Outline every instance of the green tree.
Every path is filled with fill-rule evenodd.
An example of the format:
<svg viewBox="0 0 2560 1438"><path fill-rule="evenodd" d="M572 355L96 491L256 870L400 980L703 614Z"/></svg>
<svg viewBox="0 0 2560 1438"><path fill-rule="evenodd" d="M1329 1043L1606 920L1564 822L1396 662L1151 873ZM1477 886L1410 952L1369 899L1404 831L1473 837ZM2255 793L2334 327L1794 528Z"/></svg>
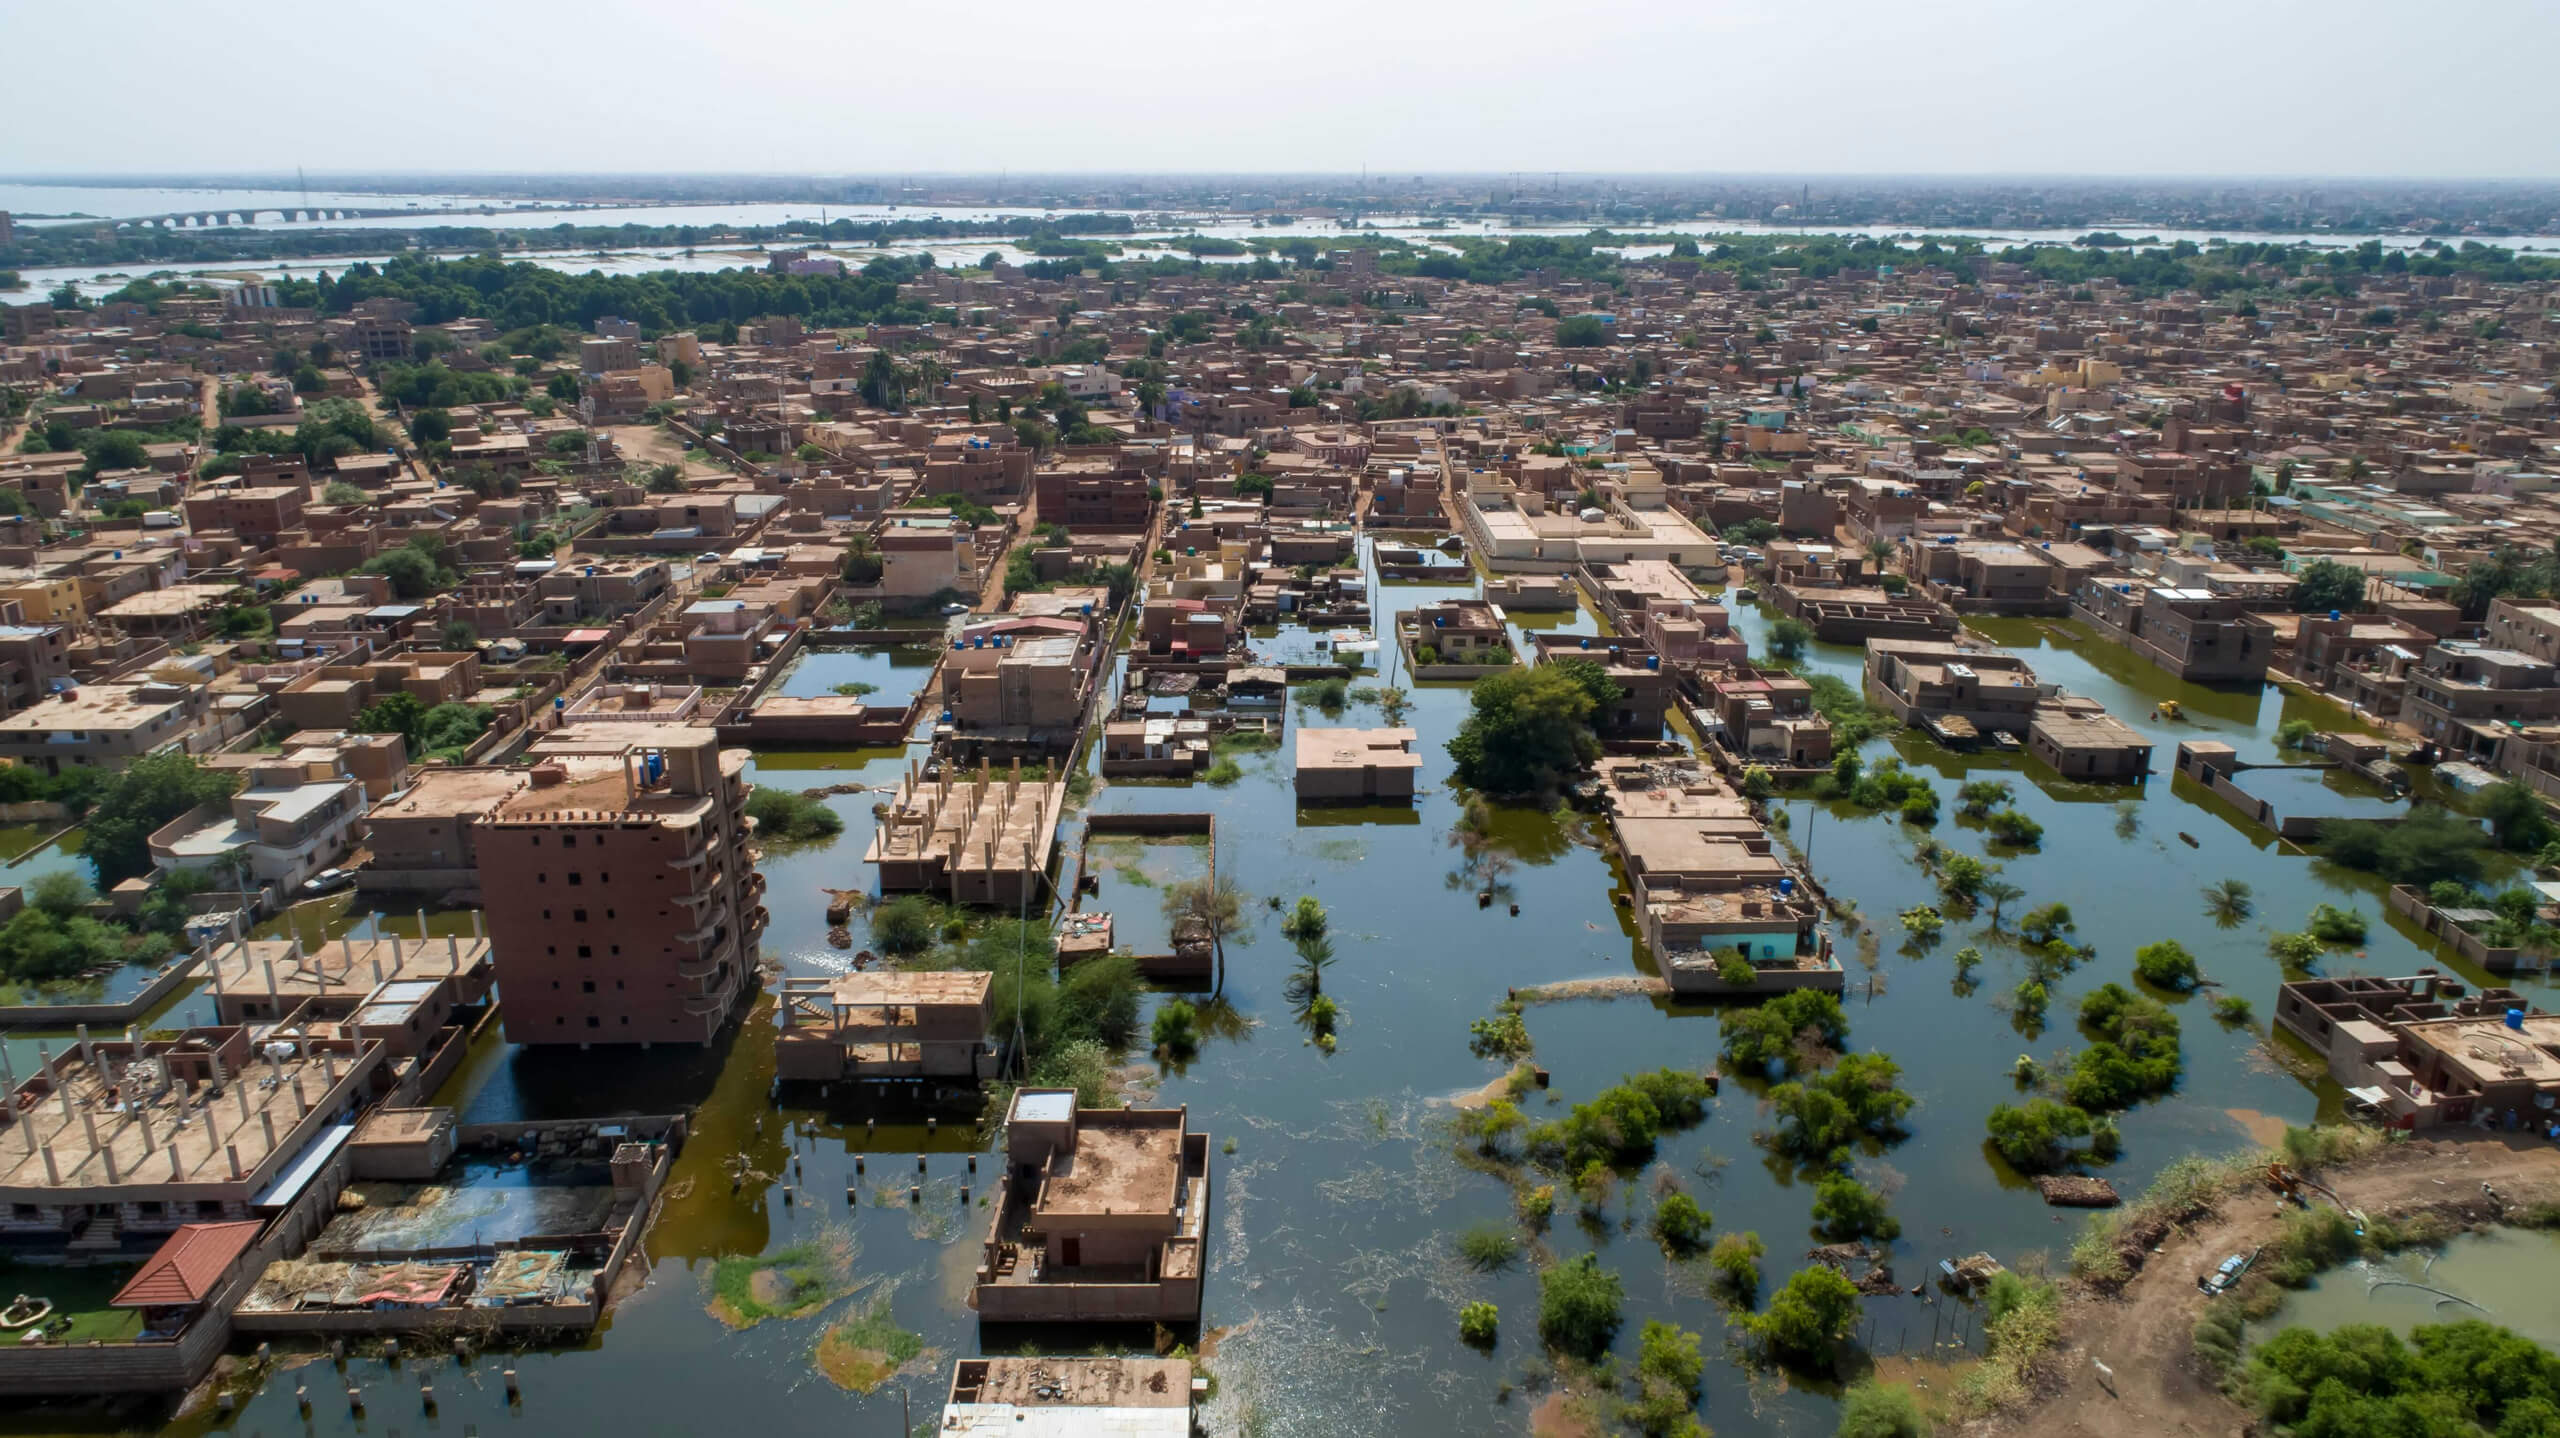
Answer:
<svg viewBox="0 0 2560 1438"><path fill-rule="evenodd" d="M2145 981L2161 987L2183 991L2195 987L2201 977L2198 961L2183 945L2174 940L2162 940L2139 948L2135 952L2135 972Z"/></svg>
<svg viewBox="0 0 2560 1438"><path fill-rule="evenodd" d="M2368 581L2362 571L2333 560L2319 559L2305 565L2297 574L2291 601L2296 612L2352 611L2362 606Z"/></svg>
<svg viewBox="0 0 2560 1438"><path fill-rule="evenodd" d="M150 870L149 834L200 805L226 805L238 783L231 773L203 768L190 755L165 753L141 758L106 782L86 820L82 850L96 865L101 882L115 882Z"/></svg>
<svg viewBox="0 0 2560 1438"><path fill-rule="evenodd" d="M2040 1172L2063 1166L2073 1156L2067 1141L2089 1135L2091 1118L2085 1111L2038 1096L2023 1105L1995 1105L1986 1122L1992 1144L2013 1167L2025 1172Z"/></svg>
<svg viewBox="0 0 2560 1438"><path fill-rule="evenodd" d="M1591 717L1600 706L1615 700L1619 691L1598 666L1585 661L1569 660L1507 670L1478 681L1470 692L1470 714L1447 746L1463 783L1491 793L1514 794L1546 791L1600 755Z"/></svg>
<svg viewBox="0 0 2560 1438"><path fill-rule="evenodd" d="M1564 1353L1588 1361L1595 1361L1606 1352L1622 1321L1623 1285L1615 1271L1600 1266L1595 1255L1585 1253L1540 1272L1540 1334L1547 1344Z"/></svg>
<svg viewBox="0 0 2560 1438"><path fill-rule="evenodd" d="M1768 652L1779 659L1792 661L1801 658L1815 637L1811 628L1799 620L1790 617L1777 620L1770 627L1767 637Z"/></svg>
<svg viewBox="0 0 2560 1438"><path fill-rule="evenodd" d="M1663 1196L1656 1206L1652 1222L1654 1234L1665 1251L1680 1257L1692 1253L1704 1242L1712 1221L1712 1215L1687 1194L1676 1189Z"/></svg>
<svg viewBox="0 0 2560 1438"><path fill-rule="evenodd" d="M1834 1357L1838 1345L1854 1331L1859 1313L1859 1293L1849 1279L1830 1268L1816 1265L1797 1271L1777 1293L1773 1294L1766 1313L1741 1315L1737 1324L1771 1356L1781 1360L1826 1366Z"/></svg>
<svg viewBox="0 0 2560 1438"><path fill-rule="evenodd" d="M1901 1224L1887 1212L1884 1198L1849 1174L1835 1173L1825 1176L1818 1184L1811 1212L1818 1230L1831 1241L1850 1241L1871 1236L1888 1242L1900 1234Z"/></svg>
<svg viewBox="0 0 2560 1438"><path fill-rule="evenodd" d="M1576 315L1559 321L1555 329L1555 345L1560 348L1593 348L1605 345L1608 338L1607 328L1597 315Z"/></svg>

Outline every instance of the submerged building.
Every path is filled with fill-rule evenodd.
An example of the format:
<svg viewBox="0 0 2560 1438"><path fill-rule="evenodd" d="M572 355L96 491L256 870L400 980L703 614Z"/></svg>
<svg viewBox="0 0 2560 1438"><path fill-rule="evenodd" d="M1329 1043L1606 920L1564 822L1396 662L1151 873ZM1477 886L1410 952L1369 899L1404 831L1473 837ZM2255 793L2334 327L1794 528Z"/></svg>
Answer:
<svg viewBox="0 0 2560 1438"><path fill-rule="evenodd" d="M563 727L535 743L528 787L510 794L472 832L507 1040L519 1044L708 1043L749 993L767 917L748 843L746 750L723 750L711 729L659 724L590 723Z"/></svg>
<svg viewBox="0 0 2560 1438"><path fill-rule="evenodd" d="M970 1298L982 1321L1192 1322L1199 1318L1211 1195L1208 1135L1187 1129L1187 1109L1091 1109L1078 1107L1073 1089L1023 1089L1016 1094L1008 1116L1005 1174Z"/></svg>

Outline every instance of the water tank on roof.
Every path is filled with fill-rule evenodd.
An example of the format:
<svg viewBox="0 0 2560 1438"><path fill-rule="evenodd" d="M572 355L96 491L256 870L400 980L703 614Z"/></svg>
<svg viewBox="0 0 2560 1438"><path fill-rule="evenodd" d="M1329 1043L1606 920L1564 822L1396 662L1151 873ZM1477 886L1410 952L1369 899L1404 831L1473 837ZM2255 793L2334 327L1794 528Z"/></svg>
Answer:
<svg viewBox="0 0 2560 1438"><path fill-rule="evenodd" d="M2517 1032L2523 1032L2526 1012L2522 1007L2511 1007L2504 1011L2504 1022L2506 1027Z"/></svg>
<svg viewBox="0 0 2560 1438"><path fill-rule="evenodd" d="M2334 621L2342 618L2342 612L2333 608L2329 613L2329 618Z"/></svg>
<svg viewBox="0 0 2560 1438"><path fill-rule="evenodd" d="M1656 655L1648 655L1646 661L1646 667L1648 671L1658 671L1660 666L1660 657Z"/></svg>

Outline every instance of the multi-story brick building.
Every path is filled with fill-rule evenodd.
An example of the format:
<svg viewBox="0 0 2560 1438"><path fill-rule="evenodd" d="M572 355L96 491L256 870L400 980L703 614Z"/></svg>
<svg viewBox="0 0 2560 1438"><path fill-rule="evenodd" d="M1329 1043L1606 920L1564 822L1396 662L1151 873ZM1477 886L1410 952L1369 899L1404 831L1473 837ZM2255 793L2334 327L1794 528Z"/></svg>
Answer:
<svg viewBox="0 0 2560 1438"><path fill-rule="evenodd" d="M746 999L767 917L760 901L764 884L747 850L745 750L723 750L707 727L599 723L568 726L536 742L529 787L510 795L473 832L473 844L503 1001L507 1039L518 1044L708 1043Z"/></svg>

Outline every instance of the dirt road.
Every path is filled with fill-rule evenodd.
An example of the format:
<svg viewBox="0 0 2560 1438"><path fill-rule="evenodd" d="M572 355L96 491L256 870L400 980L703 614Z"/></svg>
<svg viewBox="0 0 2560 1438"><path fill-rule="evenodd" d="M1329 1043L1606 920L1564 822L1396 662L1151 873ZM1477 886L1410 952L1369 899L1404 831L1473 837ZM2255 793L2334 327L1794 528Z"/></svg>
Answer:
<svg viewBox="0 0 2560 1438"><path fill-rule="evenodd" d="M2206 1302L2195 1281L2232 1253L2244 1253L2273 1237L2282 1224L2275 1198L2254 1185L2226 1199L2218 1212L2170 1236L2116 1297L2074 1291L2062 1313L2063 1346L2047 1360L2050 1396L2029 1409L1966 1425L1966 1434L2032 1433L2039 1438L2157 1438L2161 1435L2233 1435L2250 1417L2225 1399L2192 1359L2191 1329ZM2560 1148L2516 1137L2469 1134L2395 1145L2358 1164L2321 1175L2350 1207L2392 1216L2429 1209L2488 1217L2480 1185L2489 1180L2510 1203L2560 1200ZM2103 1386L2091 1360L2104 1361L2113 1372L2113 1395Z"/></svg>

